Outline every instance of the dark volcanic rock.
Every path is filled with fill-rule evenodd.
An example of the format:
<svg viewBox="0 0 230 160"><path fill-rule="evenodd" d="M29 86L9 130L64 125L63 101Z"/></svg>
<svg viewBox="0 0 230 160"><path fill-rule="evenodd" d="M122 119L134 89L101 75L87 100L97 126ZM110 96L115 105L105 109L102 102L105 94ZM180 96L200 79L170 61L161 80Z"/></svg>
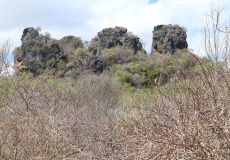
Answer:
<svg viewBox="0 0 230 160"><path fill-rule="evenodd" d="M92 72L97 73L102 73L103 71L106 67L106 65L104 61L99 57L95 56L95 57L90 58L88 62L88 67Z"/></svg>
<svg viewBox="0 0 230 160"><path fill-rule="evenodd" d="M176 52L177 49L183 49L188 47L186 39L187 35L186 34L186 30L178 25L173 25L169 24L171 25L159 25L154 27L153 35L152 48L151 52L154 53L154 52L158 52L162 54L166 54L167 52L172 53L172 54Z"/></svg>
<svg viewBox="0 0 230 160"><path fill-rule="evenodd" d="M69 52L74 53L75 49L80 46L84 46L83 45L80 39L80 38L72 36L67 36L58 41L59 40L53 40L48 36L44 36L39 34L37 30L32 27L29 27L24 29L21 39L22 43L21 47L16 48L14 51L14 58L15 60L19 59L22 61L24 68L36 74L40 74L46 69L50 67L56 67L56 63L60 60L68 61L68 54ZM68 49L68 53L66 52Z"/></svg>
<svg viewBox="0 0 230 160"><path fill-rule="evenodd" d="M32 27L27 27L29 28L25 28L22 35L21 39L22 43L26 43L25 42L33 39L39 36L39 34L37 30L36 30Z"/></svg>
<svg viewBox="0 0 230 160"><path fill-rule="evenodd" d="M73 36L67 36L63 37L60 41L62 43L67 44L69 43L74 39L76 38Z"/></svg>
<svg viewBox="0 0 230 160"><path fill-rule="evenodd" d="M69 45L69 44L73 46L72 47L76 48L81 47L83 47L83 44L80 38L78 37L72 36L71 35L63 37L60 41L60 43L66 45L66 44Z"/></svg>
<svg viewBox="0 0 230 160"><path fill-rule="evenodd" d="M51 49L54 47L48 48L48 43L50 42L50 38L48 37L43 36L39 36L39 34L34 28L30 27L31 28L25 28L22 35L21 39L22 43L21 48L14 52L14 55L15 59L21 59L27 69L28 70L34 73L36 73L40 71L40 70L44 70L44 64L46 60L50 53L50 49Z"/></svg>
<svg viewBox="0 0 230 160"><path fill-rule="evenodd" d="M127 29L123 27L116 27L114 28L106 28L99 32L98 31L98 36L97 36L93 39L92 40L88 50L92 51L94 54L99 54L102 50L118 46L124 46L129 49L133 50L135 54L138 51L144 51L142 45L139 40L140 38L128 32L127 33Z"/></svg>

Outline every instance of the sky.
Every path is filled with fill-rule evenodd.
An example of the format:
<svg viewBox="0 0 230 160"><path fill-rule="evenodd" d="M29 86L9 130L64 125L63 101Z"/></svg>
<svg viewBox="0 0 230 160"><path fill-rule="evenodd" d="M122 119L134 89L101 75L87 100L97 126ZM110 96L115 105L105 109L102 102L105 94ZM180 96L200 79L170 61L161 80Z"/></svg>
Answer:
<svg viewBox="0 0 230 160"><path fill-rule="evenodd" d="M188 48L192 49L195 53L202 55L202 33L203 23L205 19L205 13L209 13L210 5L213 3L220 8L224 7L225 9L221 12L223 19L228 21L230 18L230 0L164 0L25 0L21 1L17 0L0 0L0 43L10 39L13 48L21 45L20 39L24 28L29 27L41 27L42 33L49 32L53 38L60 39L65 36L72 35L81 37L83 41L89 41L96 36L98 32L105 28L119 26L126 27L131 32L141 38L145 44L145 48L149 53L151 49L153 27L160 24L178 24L183 27L187 28L187 36Z"/></svg>

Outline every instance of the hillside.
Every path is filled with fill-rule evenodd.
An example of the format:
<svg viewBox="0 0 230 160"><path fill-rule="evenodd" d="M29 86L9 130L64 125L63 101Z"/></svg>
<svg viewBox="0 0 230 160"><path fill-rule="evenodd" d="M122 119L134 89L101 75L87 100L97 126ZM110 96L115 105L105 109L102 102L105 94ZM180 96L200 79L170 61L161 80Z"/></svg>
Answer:
<svg viewBox="0 0 230 160"><path fill-rule="evenodd" d="M47 74L59 77L70 77L75 79L84 74L106 74L116 78L124 85L131 87L146 88L153 87L153 85L161 85L165 83L174 76L178 78L185 78L190 76L193 68L196 63L193 57L187 53L186 30L178 25L173 25L159 25L155 27L153 32L152 53L148 56L139 37L131 33L124 27L106 28L101 31L88 43L82 42L81 38L77 36L66 36L59 40L54 39L49 35L42 35L34 28L30 27L24 29L21 39L22 43L20 47L15 48L14 53L15 65L18 73L27 72L32 72L34 75Z"/></svg>
<svg viewBox="0 0 230 160"><path fill-rule="evenodd" d="M83 42L79 36L70 35L64 37L59 40L52 38L50 34L41 34L38 29L32 27L24 28L21 39L22 44L14 49L15 68L16 73L10 76L0 77L0 160L14 159L25 160L29 159L60 160L102 160L156 160L181 159L185 160L202 159L230 159L230 90L229 45L230 33L225 25L225 30L218 28L219 14L218 10L214 10L208 18L217 17L216 21L211 18L213 25L204 27L211 29L205 29L204 46L208 57L199 57L189 49L186 39L186 29L177 25L156 25L153 30L152 47L151 54L147 54L140 38L123 27L106 28L101 31L89 42ZM10 44L0 45L0 54L7 55L10 50ZM1 63L1 72L7 63ZM8 60L2 56L2 62ZM210 36L215 34L215 40Z"/></svg>

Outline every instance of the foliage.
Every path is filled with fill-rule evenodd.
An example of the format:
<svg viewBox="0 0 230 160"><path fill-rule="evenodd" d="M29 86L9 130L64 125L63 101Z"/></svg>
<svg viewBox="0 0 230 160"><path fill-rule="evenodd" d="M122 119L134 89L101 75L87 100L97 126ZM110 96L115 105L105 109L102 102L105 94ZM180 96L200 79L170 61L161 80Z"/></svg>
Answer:
<svg viewBox="0 0 230 160"><path fill-rule="evenodd" d="M146 85L147 81L145 76L142 76L136 73L132 75L130 79L130 81L133 87L134 86L138 88L140 88Z"/></svg>
<svg viewBox="0 0 230 160"><path fill-rule="evenodd" d="M114 49L115 49L113 46L112 48L106 49L105 48L102 52L102 55L106 56L108 58L114 58L115 52L114 54Z"/></svg>
<svg viewBox="0 0 230 160"><path fill-rule="evenodd" d="M129 72L125 71L117 71L115 74L115 79L122 83L123 84L125 84L127 86L130 82L131 74Z"/></svg>
<svg viewBox="0 0 230 160"><path fill-rule="evenodd" d="M82 57L86 56L86 54L83 48L77 48L75 51L76 56L78 57Z"/></svg>
<svg viewBox="0 0 230 160"><path fill-rule="evenodd" d="M128 62L128 65L130 72L134 74L135 73L139 74L143 72L144 71L144 67L143 69L142 66L138 63L134 62L130 62L129 64Z"/></svg>
<svg viewBox="0 0 230 160"><path fill-rule="evenodd" d="M73 41L72 39L70 43L74 49L77 49L79 47L83 47L83 45L82 41L80 37L77 37L73 39Z"/></svg>
<svg viewBox="0 0 230 160"><path fill-rule="evenodd" d="M66 68L66 62L63 60L59 60L57 63L57 68L58 70L62 70Z"/></svg>

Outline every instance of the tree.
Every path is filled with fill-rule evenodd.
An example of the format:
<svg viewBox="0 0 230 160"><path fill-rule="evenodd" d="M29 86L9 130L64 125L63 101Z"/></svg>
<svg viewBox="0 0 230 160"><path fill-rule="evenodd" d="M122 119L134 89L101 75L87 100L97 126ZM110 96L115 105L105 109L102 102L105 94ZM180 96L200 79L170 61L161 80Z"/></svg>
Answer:
<svg viewBox="0 0 230 160"><path fill-rule="evenodd" d="M9 39L8 41L1 43L0 44L0 75L7 75L12 74L9 72L12 72L12 67L11 65L13 60L12 56L10 52L11 52L11 48L12 48Z"/></svg>
<svg viewBox="0 0 230 160"><path fill-rule="evenodd" d="M206 13L207 18L206 19L204 23L203 33L203 37L204 49L206 54L210 60L218 61L222 61L227 66L229 66L230 62L229 63L230 57L230 24L225 23L221 21L220 17L223 10L223 7L221 10L219 7L215 7L212 3L210 6L210 13Z"/></svg>

